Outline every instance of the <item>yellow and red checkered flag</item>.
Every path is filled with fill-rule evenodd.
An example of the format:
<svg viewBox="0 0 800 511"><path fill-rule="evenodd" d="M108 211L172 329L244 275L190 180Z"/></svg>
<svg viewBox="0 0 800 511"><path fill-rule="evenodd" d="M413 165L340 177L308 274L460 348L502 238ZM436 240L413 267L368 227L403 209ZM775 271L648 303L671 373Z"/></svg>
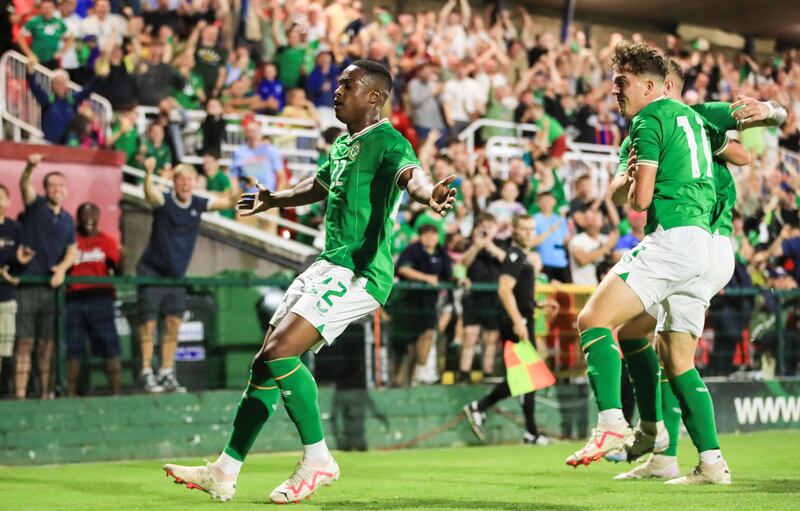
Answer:
<svg viewBox="0 0 800 511"><path fill-rule="evenodd" d="M504 346L504 359L506 367L508 383L512 396L517 396L546 388L555 384L555 377L529 340L521 340L515 343L507 341Z"/></svg>

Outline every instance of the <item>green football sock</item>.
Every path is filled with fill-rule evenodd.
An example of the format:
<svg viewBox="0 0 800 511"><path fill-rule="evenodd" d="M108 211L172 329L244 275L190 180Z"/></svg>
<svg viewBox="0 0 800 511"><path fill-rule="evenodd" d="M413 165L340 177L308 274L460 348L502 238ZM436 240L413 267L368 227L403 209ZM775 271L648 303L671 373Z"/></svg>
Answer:
<svg viewBox="0 0 800 511"><path fill-rule="evenodd" d="M595 396L599 411L622 408L620 383L621 379L621 360L619 352L610 330L605 328L590 328L581 334L580 338L581 346L586 358L588 377Z"/></svg>
<svg viewBox="0 0 800 511"><path fill-rule="evenodd" d="M238 461L243 461L251 448L263 426L273 413L278 401L280 393L275 381L271 377L264 361L260 360L255 362L250 372L250 379L246 389L239 403L233 423L233 428L224 452Z"/></svg>
<svg viewBox="0 0 800 511"><path fill-rule="evenodd" d="M318 402L318 390L317 385L310 371L302 362L298 356L267 361L267 365L281 392L286 410L299 432L303 445L315 444L324 438L322 425Z"/></svg>
<svg viewBox="0 0 800 511"><path fill-rule="evenodd" d="M660 378L660 366L658 357L648 339L624 340L620 339L620 344L633 385L635 397L641 421L656 422L662 420Z"/></svg>
<svg viewBox="0 0 800 511"><path fill-rule="evenodd" d="M670 380L670 384L680 405L684 423L695 446L699 452L720 448L716 430L712 399L705 384L696 369L692 369Z"/></svg>
<svg viewBox="0 0 800 511"><path fill-rule="evenodd" d="M661 380L662 412L663 418L666 429L669 435L669 448L661 454L668 456L676 456L680 430L681 416L681 411L680 404L673 391L668 379L664 378Z"/></svg>

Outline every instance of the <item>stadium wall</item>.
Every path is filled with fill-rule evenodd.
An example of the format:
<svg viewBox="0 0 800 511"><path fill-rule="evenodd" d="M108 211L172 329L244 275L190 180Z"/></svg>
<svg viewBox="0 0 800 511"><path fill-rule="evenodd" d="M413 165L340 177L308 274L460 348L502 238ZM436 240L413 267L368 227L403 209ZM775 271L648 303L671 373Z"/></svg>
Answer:
<svg viewBox="0 0 800 511"><path fill-rule="evenodd" d="M0 465L18 465L215 455L225 443L240 393L233 391L213 392L115 398L64 399L52 401L0 401ZM320 405L329 443L334 449L353 450L456 446L476 443L467 423L462 419L461 408L463 404L482 395L487 387L477 386L436 386L410 389L370 390L321 388ZM709 382L708 386L714 397L718 425L721 432L728 432L800 427L800 381L771 382ZM542 429L553 436L584 437L593 412L587 385L559 385L537 393L537 418ZM490 443L520 442L522 429L518 403L512 399L504 401L487 421L487 438ZM279 410L259 437L253 452L299 450L296 431L284 412Z"/></svg>

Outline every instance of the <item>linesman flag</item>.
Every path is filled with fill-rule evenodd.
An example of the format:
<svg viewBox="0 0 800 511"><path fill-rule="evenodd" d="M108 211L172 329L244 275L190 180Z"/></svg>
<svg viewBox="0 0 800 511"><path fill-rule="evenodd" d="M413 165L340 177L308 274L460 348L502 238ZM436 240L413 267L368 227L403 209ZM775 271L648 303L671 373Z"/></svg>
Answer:
<svg viewBox="0 0 800 511"><path fill-rule="evenodd" d="M507 374L507 380L512 396L517 396L546 388L555 384L555 378L543 359L538 353L531 342L526 339L516 343L507 341L504 346L504 358Z"/></svg>

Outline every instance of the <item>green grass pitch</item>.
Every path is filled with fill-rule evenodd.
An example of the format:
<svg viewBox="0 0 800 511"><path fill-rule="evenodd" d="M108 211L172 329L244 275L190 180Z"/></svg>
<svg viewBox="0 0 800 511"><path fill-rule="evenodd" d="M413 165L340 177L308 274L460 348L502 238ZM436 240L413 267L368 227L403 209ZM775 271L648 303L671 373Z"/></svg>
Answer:
<svg viewBox="0 0 800 511"><path fill-rule="evenodd" d="M341 480L313 496L313 500L290 508L298 510L564 510L726 510L787 510L800 508L800 430L727 436L720 438L735 482L729 487L669 487L658 481L611 481L612 476L628 468L629 464L598 463L575 470L564 465L563 459L580 445L574 442L562 442L544 448L519 445L407 450L387 452L335 453L342 470ZM268 503L267 493L288 476L297 460L297 453L251 455L239 480L237 498L224 504L211 500L207 494L172 483L160 469L161 460L34 467L0 467L1 508L13 510L136 510L159 511L213 508L226 511L263 509ZM681 470L691 470L697 456L688 440L682 440L679 450ZM202 460L176 460L194 464Z"/></svg>

